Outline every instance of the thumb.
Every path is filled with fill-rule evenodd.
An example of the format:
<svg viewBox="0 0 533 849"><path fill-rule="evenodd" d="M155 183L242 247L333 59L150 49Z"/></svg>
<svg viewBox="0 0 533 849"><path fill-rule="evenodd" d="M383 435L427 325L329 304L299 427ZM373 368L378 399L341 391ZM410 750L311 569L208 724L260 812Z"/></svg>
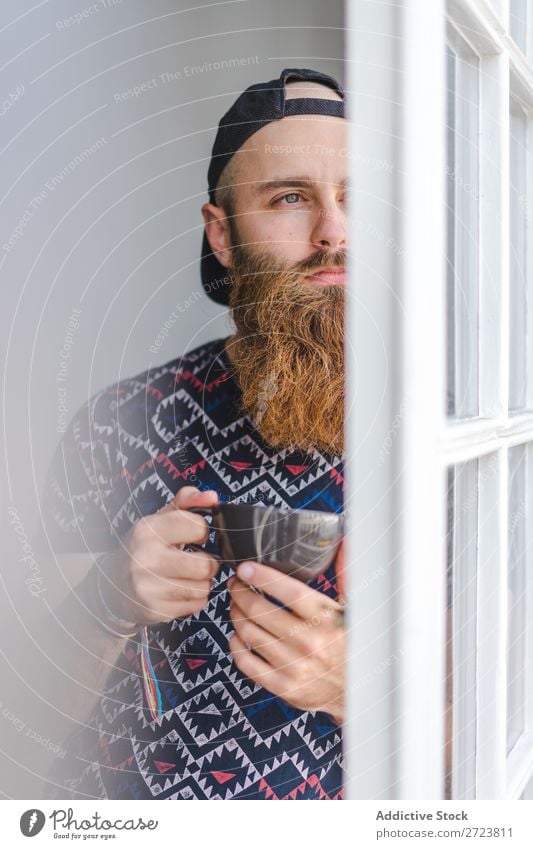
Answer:
<svg viewBox="0 0 533 849"><path fill-rule="evenodd" d="M336 585L337 587L338 599L341 603L345 603L346 579L346 566L345 543L344 538L340 545L335 562Z"/></svg>
<svg viewBox="0 0 533 849"><path fill-rule="evenodd" d="M177 509L186 509L192 507L210 507L216 505L219 499L217 491L211 490L200 491L197 487L189 486L185 486L180 488L174 496L159 512L162 513Z"/></svg>

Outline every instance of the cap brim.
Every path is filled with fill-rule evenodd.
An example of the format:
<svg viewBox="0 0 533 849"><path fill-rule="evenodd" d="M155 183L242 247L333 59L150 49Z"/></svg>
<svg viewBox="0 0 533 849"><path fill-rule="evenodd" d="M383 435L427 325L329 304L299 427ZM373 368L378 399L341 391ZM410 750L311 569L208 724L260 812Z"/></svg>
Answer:
<svg viewBox="0 0 533 849"><path fill-rule="evenodd" d="M208 241L205 232L203 236L201 258L201 276L202 284L208 296L218 303L224 305L228 305L231 285L230 275L228 269L221 265L212 252Z"/></svg>

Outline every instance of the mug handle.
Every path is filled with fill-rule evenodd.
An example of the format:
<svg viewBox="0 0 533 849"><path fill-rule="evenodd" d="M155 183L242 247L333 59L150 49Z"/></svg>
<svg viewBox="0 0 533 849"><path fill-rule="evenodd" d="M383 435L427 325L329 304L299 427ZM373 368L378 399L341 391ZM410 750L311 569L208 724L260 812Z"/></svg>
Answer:
<svg viewBox="0 0 533 849"><path fill-rule="evenodd" d="M209 516L213 516L220 510L220 505L216 505L212 507L198 507L186 508L191 512L204 517ZM260 589L250 585L251 590L265 598L267 597L264 592ZM222 563L228 560L221 554L211 554L214 558ZM195 551L204 551L204 549L194 544L188 544L189 549ZM214 525L210 526L214 528Z"/></svg>
<svg viewBox="0 0 533 849"><path fill-rule="evenodd" d="M213 507L199 507L183 508L188 511L204 517L212 516L213 517L218 510L218 504ZM201 546L193 543L187 543L188 550L201 552L205 553L205 549ZM216 560L223 560L220 556L216 554L210 554Z"/></svg>
<svg viewBox="0 0 533 849"><path fill-rule="evenodd" d="M183 508L186 510L193 513L204 516L204 517L208 516L212 516L219 510L219 505L216 505L212 507L197 507Z"/></svg>

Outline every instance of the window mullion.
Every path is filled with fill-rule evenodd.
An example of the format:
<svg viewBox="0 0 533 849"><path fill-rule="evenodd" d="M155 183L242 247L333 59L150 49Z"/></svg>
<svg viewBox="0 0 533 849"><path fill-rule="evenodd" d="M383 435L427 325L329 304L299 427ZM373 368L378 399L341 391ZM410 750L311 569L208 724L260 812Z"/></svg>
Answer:
<svg viewBox="0 0 533 849"><path fill-rule="evenodd" d="M490 419L461 421L450 425L439 441L439 450L442 461L450 465L468 461L498 450L503 445L512 446L529 442L533 442L533 418L530 412L510 417L502 426Z"/></svg>
<svg viewBox="0 0 533 849"><path fill-rule="evenodd" d="M395 495L394 490L396 441L390 438L390 448L385 448L400 401L389 368L397 357L391 330L396 319L395 300L392 295L397 273L398 257L376 239L359 237L361 231L351 227L352 246L348 255L346 383L347 493L347 600L348 654L345 746L347 763L346 794L348 799L395 798L396 757L395 752L395 719L392 701L395 667L394 619L395 555L398 540L394 528ZM392 105L397 99L397 84L401 76L395 43L400 24L400 10L378 4L367 4L360 0L347 0L348 56L357 60L348 64L351 114L349 172L353 192L349 196L349 221L361 221L369 231L397 238L394 202L399 164L399 119ZM379 161L390 165L390 171L378 171L367 164ZM363 362L372 362L372 368L360 368Z"/></svg>

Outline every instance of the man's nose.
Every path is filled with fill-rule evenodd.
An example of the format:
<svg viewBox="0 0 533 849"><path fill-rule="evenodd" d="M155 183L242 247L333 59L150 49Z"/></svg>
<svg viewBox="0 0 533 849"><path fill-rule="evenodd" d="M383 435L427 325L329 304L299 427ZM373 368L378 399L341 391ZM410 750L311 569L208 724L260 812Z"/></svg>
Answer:
<svg viewBox="0 0 533 849"><path fill-rule="evenodd" d="M341 248L346 247L346 218L344 208L336 203L332 203L326 206L322 206L317 212L311 236L311 243L317 247L335 250Z"/></svg>

